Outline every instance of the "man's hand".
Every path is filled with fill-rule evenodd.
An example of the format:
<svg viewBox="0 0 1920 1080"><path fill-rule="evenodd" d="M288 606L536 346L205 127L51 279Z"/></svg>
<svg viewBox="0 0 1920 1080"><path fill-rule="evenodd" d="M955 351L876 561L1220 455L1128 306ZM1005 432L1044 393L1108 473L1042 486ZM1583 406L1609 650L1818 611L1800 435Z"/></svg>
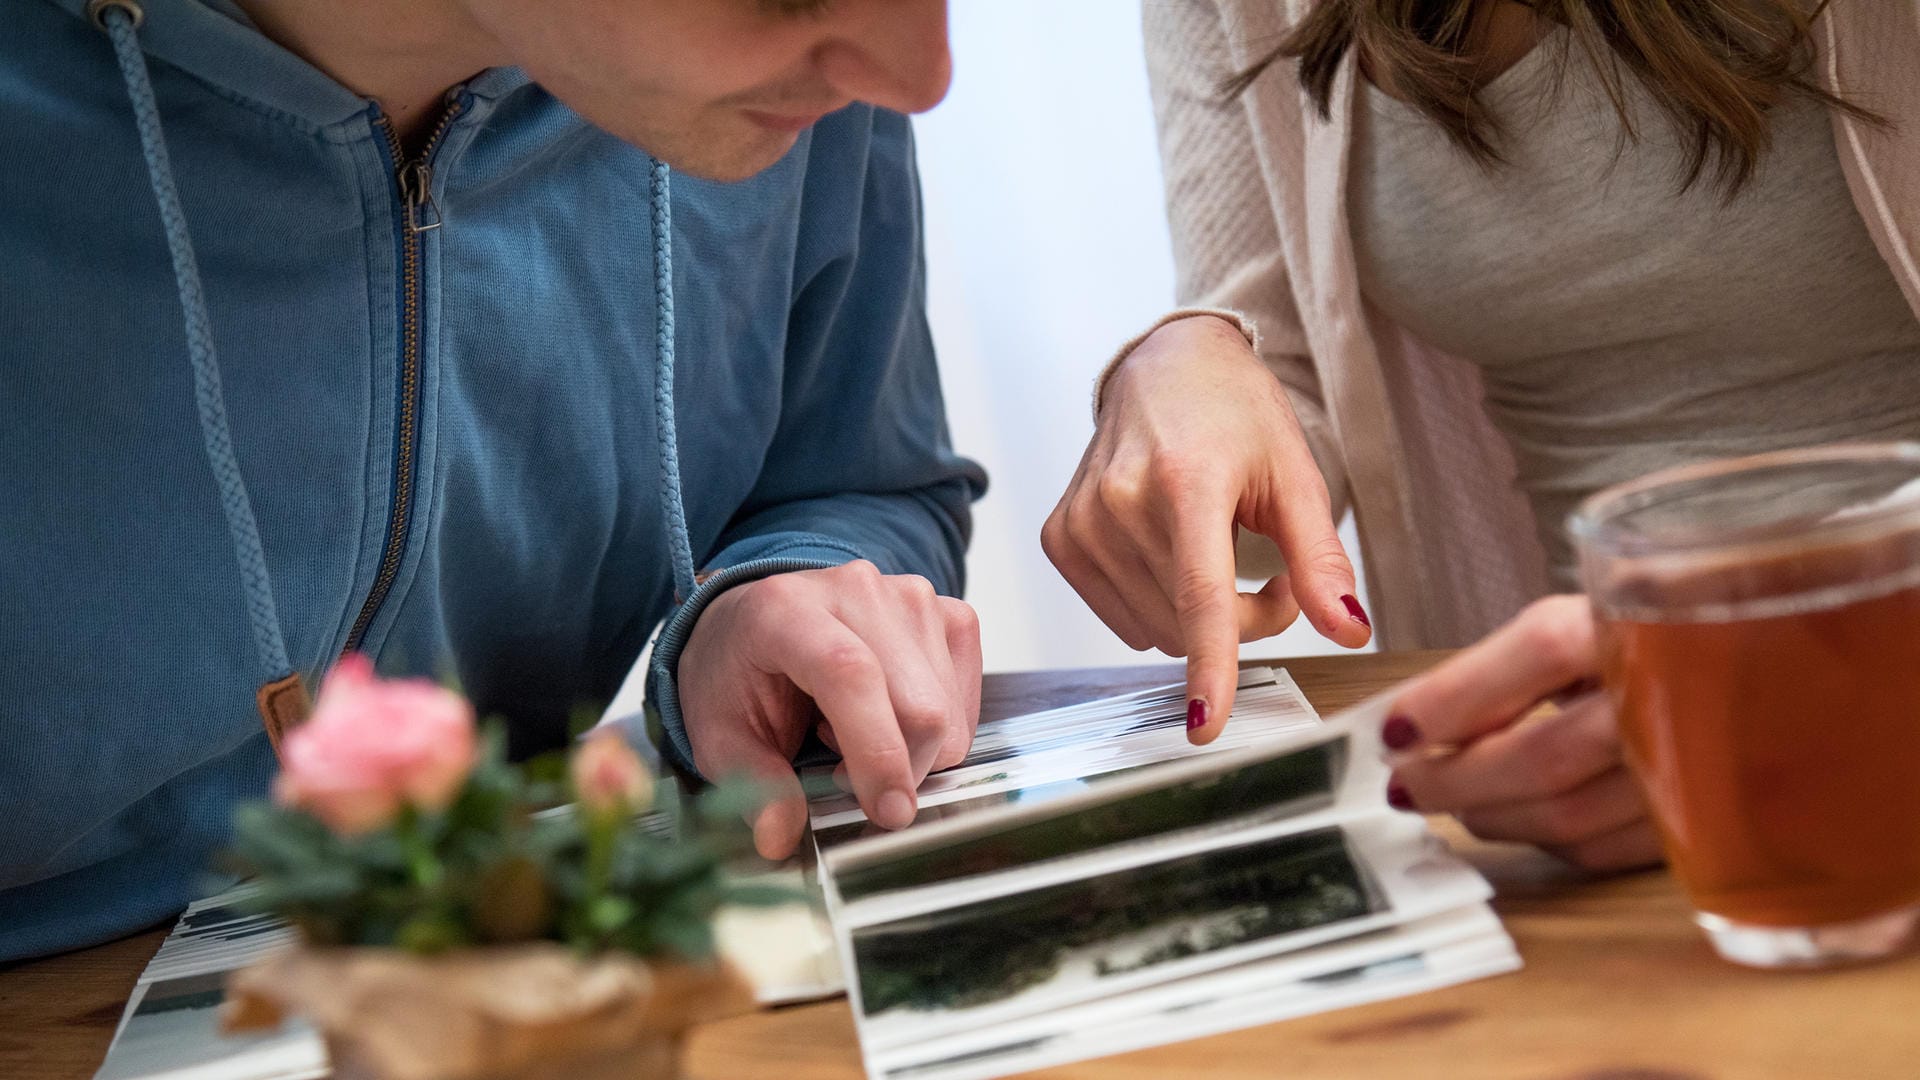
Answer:
<svg viewBox="0 0 1920 1080"><path fill-rule="evenodd" d="M1096 430L1075 475L1042 530L1042 545L1052 562L1104 623L1135 650L1153 648L1188 659L1189 739L1198 744L1217 738L1231 711L1238 680L1238 645L1278 634L1303 613L1321 634L1343 647L1358 648L1371 639L1371 626L1357 600L1354 570L1336 533L1325 484L1281 383L1265 368L1237 327L1212 316L1194 316L1165 324L1139 345L1107 381ZM1290 571L1253 593L1236 593L1234 548L1236 525L1275 539Z"/></svg>
<svg viewBox="0 0 1920 1080"><path fill-rule="evenodd" d="M745 773L767 785L774 795L753 822L756 848L767 858L784 858L795 849L806 824L806 803L791 762L806 734L818 724L824 740L844 756L840 774L870 820L888 829L905 828L917 815L916 789L929 772L958 764L968 750L978 720L982 664L977 616L966 602L937 595L927 579L915 575L883 576L870 562L858 561L840 567L775 575L727 590L701 614L679 660L679 697L697 769L709 778Z"/></svg>
<svg viewBox="0 0 1920 1080"><path fill-rule="evenodd" d="M1409 684L1394 706L1382 732L1383 741L1398 757L1388 799L1403 809L1451 813L1482 839L1534 843L1589 870L1619 870L1651 865L1661 859L1658 838L1642 794L1625 766L1612 703L1598 688L1598 663L1590 605L1583 596L1557 596L1536 602L1502 628Z"/></svg>

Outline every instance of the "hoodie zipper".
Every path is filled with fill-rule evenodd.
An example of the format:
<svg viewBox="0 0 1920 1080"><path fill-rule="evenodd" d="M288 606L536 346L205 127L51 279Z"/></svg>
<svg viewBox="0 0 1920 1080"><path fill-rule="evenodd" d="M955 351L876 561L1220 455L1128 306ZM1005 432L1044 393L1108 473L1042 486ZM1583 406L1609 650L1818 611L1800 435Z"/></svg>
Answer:
<svg viewBox="0 0 1920 1080"><path fill-rule="evenodd" d="M433 158L447 129L465 108L465 95L451 94L426 144L417 156L407 159L399 136L390 119L380 114L375 120L384 135L394 171L402 234L402 277L399 306L401 325L400 395L394 487L387 536L377 575L367 598L348 635L343 652L356 652L392 587L405 552L413 504L419 421L422 304L421 299L422 234L440 227L441 221L431 195Z"/></svg>

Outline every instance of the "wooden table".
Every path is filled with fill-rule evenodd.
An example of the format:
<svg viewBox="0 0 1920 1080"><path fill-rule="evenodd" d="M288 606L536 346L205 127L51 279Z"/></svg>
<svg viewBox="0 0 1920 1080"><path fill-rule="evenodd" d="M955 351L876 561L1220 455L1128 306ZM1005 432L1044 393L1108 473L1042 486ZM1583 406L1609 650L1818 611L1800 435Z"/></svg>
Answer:
<svg viewBox="0 0 1920 1080"><path fill-rule="evenodd" d="M1522 972L1431 993L1034 1073L1055 1080L1418 1078L1422 1080L1746 1080L1915 1080L1920 1077L1920 957L1835 972L1772 974L1740 970L1714 958L1694 928L1667 874L1654 872L1591 882L1533 850L1475 843L1444 822L1435 822L1497 887L1497 904L1527 963ZM159 944L160 930L95 949L0 971L0 1080L87 1077L97 1067L137 973ZM743 1016L701 1029L689 1049L688 1080L855 1080L862 1075L850 1015L842 1000ZM983 709L988 716L1008 714L1175 680L1178 666L989 676ZM1283 662L1318 709L1330 714L1432 664L1440 653L1297 659Z"/></svg>

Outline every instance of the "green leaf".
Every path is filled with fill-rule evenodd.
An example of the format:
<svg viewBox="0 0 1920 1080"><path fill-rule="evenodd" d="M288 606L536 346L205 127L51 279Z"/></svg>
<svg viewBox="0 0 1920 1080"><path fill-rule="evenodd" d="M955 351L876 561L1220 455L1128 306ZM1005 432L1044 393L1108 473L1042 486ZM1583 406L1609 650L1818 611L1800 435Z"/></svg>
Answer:
<svg viewBox="0 0 1920 1080"><path fill-rule="evenodd" d="M637 906L627 898L615 896L603 896L596 899L590 907L587 914L588 924L596 934L603 935L614 932L634 918Z"/></svg>
<svg viewBox="0 0 1920 1080"><path fill-rule="evenodd" d="M566 783L568 775L568 759L565 752L557 750L541 754L527 760L521 766L525 777L532 783L544 785L557 785Z"/></svg>
<svg viewBox="0 0 1920 1080"><path fill-rule="evenodd" d="M651 921L650 936L658 945L689 960L701 960L713 955L715 944L711 925L703 919L682 915L664 913Z"/></svg>
<svg viewBox="0 0 1920 1080"><path fill-rule="evenodd" d="M382 830L357 838L349 844L343 845L345 859L376 874L394 876L404 875L407 868L407 852L399 838L391 830Z"/></svg>
<svg viewBox="0 0 1920 1080"><path fill-rule="evenodd" d="M351 865L316 865L296 873L261 877L259 902L276 906L319 906L349 901L362 891L363 880Z"/></svg>
<svg viewBox="0 0 1920 1080"><path fill-rule="evenodd" d="M670 844L637 837L633 847L638 880L667 884L693 881L717 870L718 859L705 845L697 843L682 843Z"/></svg>
<svg viewBox="0 0 1920 1080"><path fill-rule="evenodd" d="M454 921L442 913L420 915L403 923L395 935L395 945L418 954L431 954L446 951L469 943L463 929Z"/></svg>
<svg viewBox="0 0 1920 1080"><path fill-rule="evenodd" d="M269 813L253 814L238 822L232 850L252 872L260 874L292 871L327 861L336 846L325 833L306 828L298 820L269 809Z"/></svg>

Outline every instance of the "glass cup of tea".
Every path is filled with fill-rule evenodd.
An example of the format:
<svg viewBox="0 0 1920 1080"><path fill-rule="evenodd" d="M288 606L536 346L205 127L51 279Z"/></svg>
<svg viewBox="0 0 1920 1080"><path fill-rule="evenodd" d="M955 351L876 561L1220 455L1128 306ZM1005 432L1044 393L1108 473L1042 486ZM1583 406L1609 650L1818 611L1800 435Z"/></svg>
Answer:
<svg viewBox="0 0 1920 1080"><path fill-rule="evenodd" d="M1616 707L1627 758L1651 804L1671 868L1717 952L1730 961L1760 967L1807 967L1886 957L1904 948L1920 918L1920 443L1819 447L1671 469L1599 492L1584 502L1569 522L1598 624L1605 682Z"/></svg>

